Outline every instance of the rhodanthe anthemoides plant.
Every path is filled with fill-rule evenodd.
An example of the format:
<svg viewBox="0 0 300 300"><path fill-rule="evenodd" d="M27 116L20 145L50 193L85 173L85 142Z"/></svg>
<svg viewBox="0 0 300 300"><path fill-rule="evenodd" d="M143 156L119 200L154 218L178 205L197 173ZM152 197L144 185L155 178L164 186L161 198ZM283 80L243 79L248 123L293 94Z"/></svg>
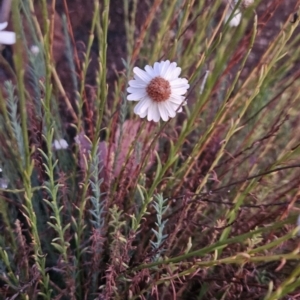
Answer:
<svg viewBox="0 0 300 300"><path fill-rule="evenodd" d="M138 299L227 300L250 299L298 299L300 285L299 218L300 170L300 91L298 15L297 11L300 1L272 0L218 0L214 1L176 0L131 1L107 0L1 0L0 16L0 300L51 300Z"/></svg>

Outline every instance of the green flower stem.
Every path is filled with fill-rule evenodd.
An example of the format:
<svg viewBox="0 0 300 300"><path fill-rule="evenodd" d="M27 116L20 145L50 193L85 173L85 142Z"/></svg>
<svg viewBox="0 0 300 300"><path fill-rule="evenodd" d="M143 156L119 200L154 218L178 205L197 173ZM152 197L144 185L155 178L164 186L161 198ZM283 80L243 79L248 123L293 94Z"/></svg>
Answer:
<svg viewBox="0 0 300 300"><path fill-rule="evenodd" d="M131 8L129 12L129 1L124 1L124 19L126 34L126 41L127 57L131 57L132 53L133 53L134 41L135 28L135 23L137 8L137 0L134 0Z"/></svg>
<svg viewBox="0 0 300 300"><path fill-rule="evenodd" d="M99 16L99 3L98 1L94 1L95 6L94 11L90 33L88 41L85 55L85 59L83 63L82 75L82 79L80 84L79 101L79 105L78 114L79 112L78 119L78 123L77 127L79 133L81 129L82 115L84 101L88 101L87 100L85 96L85 84L87 72L89 66L91 49L93 44L94 38L94 33Z"/></svg>
<svg viewBox="0 0 300 300"><path fill-rule="evenodd" d="M101 21L102 27L98 24L97 25L98 39L100 44L100 48L99 57L100 57L99 74L98 86L97 97L100 101L99 102L99 107L97 107L99 114L97 118L96 129L96 134L100 133L101 125L102 124L104 111L107 100L107 85L106 81L107 59L107 37L109 21L109 12L110 0L104 0L103 7L102 17ZM98 139L98 135L96 135L96 139Z"/></svg>

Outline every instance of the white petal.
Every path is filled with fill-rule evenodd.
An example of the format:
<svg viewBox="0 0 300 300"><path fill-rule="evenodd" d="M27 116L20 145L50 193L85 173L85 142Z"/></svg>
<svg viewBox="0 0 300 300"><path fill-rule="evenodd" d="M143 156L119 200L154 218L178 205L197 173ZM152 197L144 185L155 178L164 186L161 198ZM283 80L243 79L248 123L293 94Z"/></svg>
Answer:
<svg viewBox="0 0 300 300"><path fill-rule="evenodd" d="M169 101L176 104L181 105L182 102L183 104L184 98L185 97L175 94L171 94L170 98L169 96Z"/></svg>
<svg viewBox="0 0 300 300"><path fill-rule="evenodd" d="M157 76L161 75L160 74L160 63L156 62L155 61L154 66L153 68L156 75Z"/></svg>
<svg viewBox="0 0 300 300"><path fill-rule="evenodd" d="M165 77L165 73L166 74L168 69L170 65L170 61L168 60L164 62L161 62L160 67L160 75L163 77Z"/></svg>
<svg viewBox="0 0 300 300"><path fill-rule="evenodd" d="M157 103L153 102L152 102L148 109L148 115L147 117L148 121L149 121L153 120L154 122L158 122L160 118L160 115L158 109Z"/></svg>
<svg viewBox="0 0 300 300"><path fill-rule="evenodd" d="M146 92L143 88L143 90L136 90L134 93L127 95L127 100L132 101L138 101L144 97L146 96Z"/></svg>
<svg viewBox="0 0 300 300"><path fill-rule="evenodd" d="M143 80L136 75L134 75L134 79L133 80L137 83L143 85L147 85L148 83Z"/></svg>
<svg viewBox="0 0 300 300"><path fill-rule="evenodd" d="M171 79L170 84L172 88L175 87L173 88L178 87L186 87L188 90L189 86L187 79L183 78L178 78L174 80L172 80Z"/></svg>
<svg viewBox="0 0 300 300"><path fill-rule="evenodd" d="M141 118L145 118L146 117L148 113L148 108L145 112L141 112L138 114Z"/></svg>
<svg viewBox="0 0 300 300"><path fill-rule="evenodd" d="M148 97L144 97L144 98L140 100L138 104L134 107L134 113L138 114L139 116L142 112L143 114L148 109L152 102L151 101Z"/></svg>
<svg viewBox="0 0 300 300"><path fill-rule="evenodd" d="M133 67L133 71L135 75L135 76L146 83L149 83L150 82L152 78L148 73L137 67L135 67L134 69Z"/></svg>
<svg viewBox="0 0 300 300"><path fill-rule="evenodd" d="M184 95L187 91L187 89L185 88L172 88L172 93L174 93L178 95Z"/></svg>
<svg viewBox="0 0 300 300"><path fill-rule="evenodd" d="M166 108L164 103L162 102L160 103L158 103L158 109L161 117L163 121L168 121L169 118L168 111Z"/></svg>
<svg viewBox="0 0 300 300"><path fill-rule="evenodd" d="M181 103L177 103L170 101L169 102L170 107L171 106L174 111L176 111L179 106L180 106L182 102Z"/></svg>
<svg viewBox="0 0 300 300"><path fill-rule="evenodd" d="M154 77L156 77L156 73L152 67L148 65L146 65L145 68L146 72L153 78Z"/></svg>
<svg viewBox="0 0 300 300"><path fill-rule="evenodd" d="M16 41L16 36L14 32L4 31L0 31L0 44L9 45L14 44Z"/></svg>
<svg viewBox="0 0 300 300"><path fill-rule="evenodd" d="M168 114L171 118L175 117L176 113L175 111L177 108L174 110L173 106L172 108L172 103L168 101L166 101L163 103L168 112Z"/></svg>
<svg viewBox="0 0 300 300"><path fill-rule="evenodd" d="M172 62L169 66L164 76L165 79L170 80L168 79L173 78L173 73L176 69L177 64L176 62Z"/></svg>
<svg viewBox="0 0 300 300"><path fill-rule="evenodd" d="M4 23L0 23L0 31L1 31L7 27L8 23L9 22L2 22Z"/></svg>
<svg viewBox="0 0 300 300"><path fill-rule="evenodd" d="M173 70L171 76L167 79L171 80L175 80L174 79L178 78L178 76L179 76L181 72L181 68L178 67Z"/></svg>
<svg viewBox="0 0 300 300"><path fill-rule="evenodd" d="M143 90L146 94L146 91L144 87L138 87L140 88L134 87L128 87L127 90L127 92L132 93L141 93Z"/></svg>
<svg viewBox="0 0 300 300"><path fill-rule="evenodd" d="M170 101L170 104L175 111L177 110L177 108L181 106L181 107L186 105L188 103L184 100L179 101L181 102L177 101L179 102L171 101L170 99L169 103Z"/></svg>
<svg viewBox="0 0 300 300"><path fill-rule="evenodd" d="M175 112L175 113L179 113L182 112L183 108L183 106L181 105L176 104L172 103L170 103L170 104L172 108ZM183 105L185 105L184 103Z"/></svg>
<svg viewBox="0 0 300 300"><path fill-rule="evenodd" d="M138 88L142 87L146 87L148 85L144 82L139 80L131 80L128 82L129 86Z"/></svg>
<svg viewBox="0 0 300 300"><path fill-rule="evenodd" d="M127 100L130 101L140 101L140 98L137 98L133 95L135 94L128 94L127 96Z"/></svg>

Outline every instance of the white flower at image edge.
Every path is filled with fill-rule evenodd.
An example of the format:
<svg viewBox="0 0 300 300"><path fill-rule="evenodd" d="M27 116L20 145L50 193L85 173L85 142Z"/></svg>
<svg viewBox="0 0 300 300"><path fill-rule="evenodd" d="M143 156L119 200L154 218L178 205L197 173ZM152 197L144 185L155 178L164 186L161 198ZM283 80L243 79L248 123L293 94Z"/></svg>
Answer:
<svg viewBox="0 0 300 300"><path fill-rule="evenodd" d="M5 45L11 45L15 43L16 41L16 34L14 32L8 31L2 31L7 27L8 23L6 22L2 22L4 23L0 23L0 44Z"/></svg>
<svg viewBox="0 0 300 300"><path fill-rule="evenodd" d="M68 144L66 140L62 139L58 139L60 140L54 140L53 145L52 143L52 147L56 150L63 150L68 148Z"/></svg>
<svg viewBox="0 0 300 300"><path fill-rule="evenodd" d="M134 108L134 112L142 118L147 117L148 121L153 121L158 122L160 118L164 121L168 121L169 118L174 118L177 112L182 112L182 105L186 104L184 95L189 87L187 79L183 78L178 78L181 72L181 68L177 67L177 63L168 61L156 62L152 68L150 65L145 66L145 71L137 67L133 68L134 75L134 79L129 81L129 86L126 91L131 94L127 95L127 100L132 101L140 101Z"/></svg>
<svg viewBox="0 0 300 300"><path fill-rule="evenodd" d="M237 9L234 14L232 18L229 23L229 26L232 27L237 27L240 23L242 18L242 14L239 9ZM232 9L229 9L227 12L226 16L225 17L225 21L224 19L225 23L226 23L230 17L232 13Z"/></svg>
<svg viewBox="0 0 300 300"><path fill-rule="evenodd" d="M37 55L40 51L38 46L36 45L32 45L30 48L30 50L33 55Z"/></svg>

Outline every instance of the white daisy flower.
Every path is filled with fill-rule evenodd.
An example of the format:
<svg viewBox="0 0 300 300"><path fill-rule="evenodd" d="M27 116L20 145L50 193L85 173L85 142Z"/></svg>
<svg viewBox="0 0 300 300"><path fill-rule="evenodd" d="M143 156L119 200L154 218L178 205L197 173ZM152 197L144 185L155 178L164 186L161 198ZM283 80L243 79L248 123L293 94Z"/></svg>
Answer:
<svg viewBox="0 0 300 300"><path fill-rule="evenodd" d="M30 48L31 53L36 56L40 51L38 46L36 45L32 45Z"/></svg>
<svg viewBox="0 0 300 300"><path fill-rule="evenodd" d="M2 22L4 23L0 23L0 44L5 45L11 45L15 43L16 41L16 34L14 32L6 31L2 31L7 27L8 23L6 22Z"/></svg>
<svg viewBox="0 0 300 300"><path fill-rule="evenodd" d="M68 144L66 140L62 139L58 140L54 140L53 145L52 143L52 147L56 150L66 149L68 148Z"/></svg>
<svg viewBox="0 0 300 300"><path fill-rule="evenodd" d="M4 178L0 178L0 189L7 189L8 185L8 180Z"/></svg>
<svg viewBox="0 0 300 300"><path fill-rule="evenodd" d="M237 27L240 23L242 18L242 14L239 9L237 9L234 14L232 18L229 22L229 26L232 27ZM225 23L227 22L231 15L233 10L232 9L228 9L227 13L225 17Z"/></svg>
<svg viewBox="0 0 300 300"><path fill-rule="evenodd" d="M229 24L230 27L236 27L240 24L242 17L242 13L240 9L238 7L235 11L234 15L230 21ZM225 19L225 23L227 22L235 6L238 4L239 0L234 0L231 5L227 12ZM244 0L240 2L240 7L245 9L249 7L254 4L254 0Z"/></svg>
<svg viewBox="0 0 300 300"><path fill-rule="evenodd" d="M145 71L137 67L133 69L134 74L134 79L129 81L129 86L126 91L131 94L127 95L127 100L132 101L140 101L134 108L134 112L142 118L147 117L148 121L158 122L161 117L163 121L168 121L169 118L174 118L177 112L182 112L182 105L186 104L184 95L189 87L187 79L183 78L178 78L181 72L181 68L177 67L177 63L168 61L156 62L152 68L150 65L145 66Z"/></svg>

